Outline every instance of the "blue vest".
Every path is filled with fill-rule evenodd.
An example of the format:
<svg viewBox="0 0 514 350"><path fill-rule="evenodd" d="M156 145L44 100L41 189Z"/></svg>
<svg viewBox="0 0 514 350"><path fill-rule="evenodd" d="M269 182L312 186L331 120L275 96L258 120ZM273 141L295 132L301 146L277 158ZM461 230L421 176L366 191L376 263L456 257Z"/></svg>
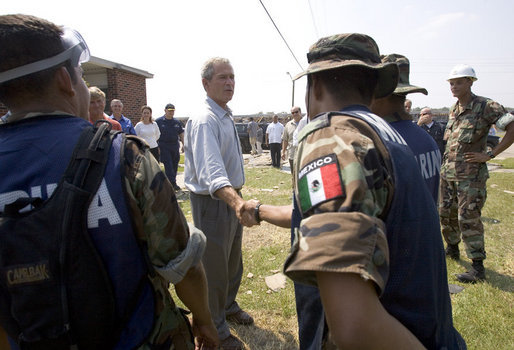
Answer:
<svg viewBox="0 0 514 350"><path fill-rule="evenodd" d="M118 135L113 142L103 180L88 210L88 230L99 253L103 259L112 283L117 305L117 312L121 318L128 317L128 322L115 349L133 348L142 343L149 334L153 326L154 306L153 292L149 282L143 282L147 273L145 264L134 234L128 209L126 204L120 167L120 153L122 136ZM55 189L68 163L75 145L83 128L91 126L89 122L76 117L62 116L42 116L0 126L0 202L0 211L8 204L20 197L40 197L46 200ZM139 300L132 315L126 315L127 310L134 306L129 304L134 303L133 296L137 293L140 283L143 283L143 293Z"/></svg>
<svg viewBox="0 0 514 350"><path fill-rule="evenodd" d="M430 135L411 121L407 120L400 121L389 123L403 138L412 151L417 162L422 176L434 200L434 202L437 206L438 200L439 184L441 161L441 154L438 145Z"/></svg>
<svg viewBox="0 0 514 350"><path fill-rule="evenodd" d="M433 199L425 186L419 186L423 181L418 166L407 144L400 134L389 126L383 119L369 112L365 109L352 108L350 112L345 110L340 113L358 118L368 123L377 133L383 141L391 156L395 192L386 221L387 238L390 254L390 271L388 280L380 300L386 310L414 334L427 349L466 349L465 342L453 326L450 296L447 281L446 265L437 212ZM293 207L292 226L298 227L301 215L297 206Z"/></svg>

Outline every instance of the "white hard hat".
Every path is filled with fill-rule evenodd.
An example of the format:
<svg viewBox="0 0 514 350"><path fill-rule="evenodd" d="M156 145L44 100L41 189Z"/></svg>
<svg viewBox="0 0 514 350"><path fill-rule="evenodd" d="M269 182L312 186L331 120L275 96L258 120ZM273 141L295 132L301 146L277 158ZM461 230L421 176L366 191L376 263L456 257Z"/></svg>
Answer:
<svg viewBox="0 0 514 350"><path fill-rule="evenodd" d="M464 64L457 64L451 71L447 79L447 80L459 78L466 77L470 78L473 82L477 80L476 74L474 70L471 66Z"/></svg>

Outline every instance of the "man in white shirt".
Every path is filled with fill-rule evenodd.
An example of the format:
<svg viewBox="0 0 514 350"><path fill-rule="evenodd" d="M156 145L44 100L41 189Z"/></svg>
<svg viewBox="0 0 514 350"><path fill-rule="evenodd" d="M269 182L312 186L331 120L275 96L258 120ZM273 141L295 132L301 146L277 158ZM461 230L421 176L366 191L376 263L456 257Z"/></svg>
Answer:
<svg viewBox="0 0 514 350"><path fill-rule="evenodd" d="M268 125L266 132L266 143L270 149L270 153L273 167L280 169L281 161L281 149L282 135L284 128L282 124L278 122L278 115L273 115L273 122Z"/></svg>

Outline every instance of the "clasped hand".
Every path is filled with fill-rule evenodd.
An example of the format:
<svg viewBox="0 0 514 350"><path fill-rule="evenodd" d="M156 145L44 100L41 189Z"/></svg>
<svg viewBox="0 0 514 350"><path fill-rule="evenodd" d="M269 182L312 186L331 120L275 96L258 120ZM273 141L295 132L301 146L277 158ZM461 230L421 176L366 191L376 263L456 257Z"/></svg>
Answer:
<svg viewBox="0 0 514 350"><path fill-rule="evenodd" d="M259 202L259 201L251 199L253 200L242 201L240 205L236 210L236 214L239 220L242 225L247 227L251 227L255 225L259 225L259 222L257 222L257 218L255 214L255 209Z"/></svg>

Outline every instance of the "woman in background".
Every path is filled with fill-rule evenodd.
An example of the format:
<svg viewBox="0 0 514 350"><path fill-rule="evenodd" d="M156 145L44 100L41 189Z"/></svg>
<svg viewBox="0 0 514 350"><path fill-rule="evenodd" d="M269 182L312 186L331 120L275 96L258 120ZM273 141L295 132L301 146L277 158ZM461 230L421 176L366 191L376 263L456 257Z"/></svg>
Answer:
<svg viewBox="0 0 514 350"><path fill-rule="evenodd" d="M149 106L145 106L141 107L141 121L136 124L135 129L137 136L141 137L148 143L150 147L150 151L158 161L160 161L159 152L157 141L160 136L160 131L156 123L152 119L152 110Z"/></svg>

